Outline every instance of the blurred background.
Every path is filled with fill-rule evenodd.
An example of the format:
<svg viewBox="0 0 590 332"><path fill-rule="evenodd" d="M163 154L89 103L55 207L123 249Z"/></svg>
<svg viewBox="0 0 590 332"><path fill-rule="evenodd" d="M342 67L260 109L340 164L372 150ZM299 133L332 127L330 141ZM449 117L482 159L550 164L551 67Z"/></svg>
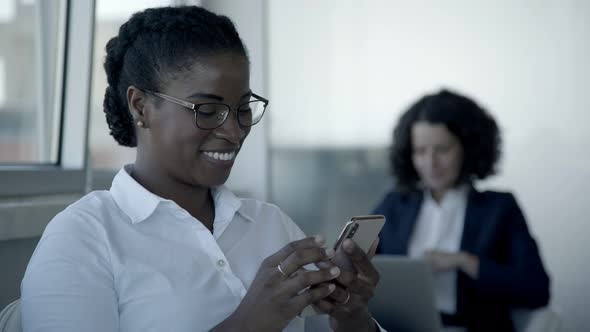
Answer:
<svg viewBox="0 0 590 332"><path fill-rule="evenodd" d="M124 164L134 162L134 149L119 147L109 135L101 104L107 80L102 69L105 44L132 13L151 6L197 4L232 18L249 49L252 65L252 90L271 100L262 124L253 130L239 156L228 185L241 195L271 201L283 209L307 234L322 233L331 241L350 216L369 213L393 184L389 175L388 152L392 129L402 111L419 96L446 87L474 98L496 117L503 131L504 151L499 174L477 186L515 192L552 278L552 304L561 312L567 331L588 330L590 322L584 302L590 295L590 244L590 127L590 1L582 0L448 0L389 1L385 0L272 0L132 1L0 0L0 245L0 308L17 298L20 279L30 255L45 225L57 212L89 190L109 188L113 176Z"/></svg>

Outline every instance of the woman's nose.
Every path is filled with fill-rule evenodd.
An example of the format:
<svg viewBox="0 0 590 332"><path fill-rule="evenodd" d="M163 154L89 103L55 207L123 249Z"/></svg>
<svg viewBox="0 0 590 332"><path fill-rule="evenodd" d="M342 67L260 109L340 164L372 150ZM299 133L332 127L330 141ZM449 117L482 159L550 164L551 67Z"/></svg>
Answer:
<svg viewBox="0 0 590 332"><path fill-rule="evenodd" d="M224 138L233 143L239 143L245 136L247 132L247 128L242 127L239 123L237 116L237 112L233 111L230 111L227 117L222 125L216 129L218 135Z"/></svg>
<svg viewBox="0 0 590 332"><path fill-rule="evenodd" d="M433 169L437 167L439 163L438 160L439 158L436 152L432 150L426 153L426 155L425 160L426 158L426 163L429 169Z"/></svg>

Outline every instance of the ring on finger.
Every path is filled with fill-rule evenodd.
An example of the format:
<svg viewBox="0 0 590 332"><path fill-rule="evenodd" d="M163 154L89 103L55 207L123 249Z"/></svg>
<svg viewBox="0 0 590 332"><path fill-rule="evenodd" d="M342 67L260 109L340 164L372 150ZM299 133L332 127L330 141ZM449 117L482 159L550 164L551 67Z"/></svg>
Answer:
<svg viewBox="0 0 590 332"><path fill-rule="evenodd" d="M281 266L281 264L280 262L277 266L278 271L284 276L284 277L289 278L289 274L288 276L283 270Z"/></svg>
<svg viewBox="0 0 590 332"><path fill-rule="evenodd" d="M351 295L349 291L347 291L347 295L345 300L341 302L336 302L336 304L341 305L345 305L349 302Z"/></svg>

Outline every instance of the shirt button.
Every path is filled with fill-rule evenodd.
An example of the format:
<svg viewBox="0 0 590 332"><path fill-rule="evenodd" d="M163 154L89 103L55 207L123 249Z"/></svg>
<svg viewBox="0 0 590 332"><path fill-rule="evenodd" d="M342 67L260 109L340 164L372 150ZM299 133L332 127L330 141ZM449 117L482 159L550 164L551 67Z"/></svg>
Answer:
<svg viewBox="0 0 590 332"><path fill-rule="evenodd" d="M221 259L217 261L217 265L220 267L224 267L225 265L225 261L222 259Z"/></svg>

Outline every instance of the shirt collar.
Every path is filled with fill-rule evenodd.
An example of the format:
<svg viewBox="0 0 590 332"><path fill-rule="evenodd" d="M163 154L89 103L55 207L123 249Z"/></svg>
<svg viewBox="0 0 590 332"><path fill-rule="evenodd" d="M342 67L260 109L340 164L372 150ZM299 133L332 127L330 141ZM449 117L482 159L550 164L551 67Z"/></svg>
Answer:
<svg viewBox="0 0 590 332"><path fill-rule="evenodd" d="M129 173L133 165L125 165L117 174L113 180L110 192L114 200L119 207L130 219L133 224L139 223L145 220L152 215L161 202L173 202L158 196L152 193L139 184ZM242 203L240 199L225 186L223 185L212 188L212 196L215 207L215 212L214 231L220 234L234 217L237 212L246 220L255 221L245 209L241 209Z"/></svg>
<svg viewBox="0 0 590 332"><path fill-rule="evenodd" d="M133 224L141 222L149 217L155 210L161 202L167 200L152 193L142 186L130 176L130 171L133 165L126 165L120 170L114 178L110 190L110 192L115 202L119 207L131 220Z"/></svg>
<svg viewBox="0 0 590 332"><path fill-rule="evenodd" d="M424 194L425 202L428 204L439 207L456 205L463 201L467 200L468 191L469 193L470 186L465 184L455 187L447 191L441 201L440 204L435 201L429 189L424 189Z"/></svg>

